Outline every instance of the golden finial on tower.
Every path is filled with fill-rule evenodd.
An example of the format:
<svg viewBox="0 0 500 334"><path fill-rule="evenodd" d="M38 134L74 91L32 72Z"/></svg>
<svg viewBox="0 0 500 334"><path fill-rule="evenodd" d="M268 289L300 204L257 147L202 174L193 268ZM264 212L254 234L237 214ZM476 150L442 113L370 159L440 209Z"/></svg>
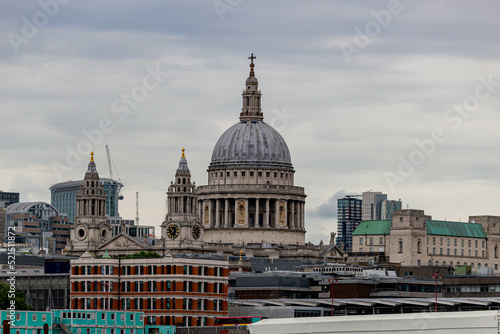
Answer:
<svg viewBox="0 0 500 334"><path fill-rule="evenodd" d="M92 150L91 153L91 157L90 161L94 162L92 161L94 161L94 157L92 156L94 156L94 152Z"/></svg>
<svg viewBox="0 0 500 334"><path fill-rule="evenodd" d="M183 146L182 151L182 158L185 158L185 149Z"/></svg>
<svg viewBox="0 0 500 334"><path fill-rule="evenodd" d="M256 58L253 54L253 52L250 57L247 58L251 60L250 68L251 68L250 72L250 76L254 76L255 75L254 70L254 66L255 66L253 62L254 58L255 60Z"/></svg>

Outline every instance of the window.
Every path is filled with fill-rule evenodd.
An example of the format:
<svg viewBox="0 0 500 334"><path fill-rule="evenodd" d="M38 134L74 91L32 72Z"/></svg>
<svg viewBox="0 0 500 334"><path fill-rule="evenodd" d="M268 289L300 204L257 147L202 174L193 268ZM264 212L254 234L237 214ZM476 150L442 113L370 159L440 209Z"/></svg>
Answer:
<svg viewBox="0 0 500 334"><path fill-rule="evenodd" d="M440 238L440 244L442 247L443 243L443 238Z"/></svg>
<svg viewBox="0 0 500 334"><path fill-rule="evenodd" d="M450 246L450 238L448 238L447 241L447 246Z"/></svg>
<svg viewBox="0 0 500 334"><path fill-rule="evenodd" d="M420 266L421 264L421 260L419 260L421 259L417 260L417 265Z"/></svg>
<svg viewBox="0 0 500 334"><path fill-rule="evenodd" d="M234 171L234 175L233 173L234 177L237 177L237 171Z"/></svg>
<svg viewBox="0 0 500 334"><path fill-rule="evenodd" d="M436 254L436 249L434 246L433 249L432 254Z"/></svg>
<svg viewBox="0 0 500 334"><path fill-rule="evenodd" d="M457 249L454 249L454 256L458 255L457 254Z"/></svg>
<svg viewBox="0 0 500 334"><path fill-rule="evenodd" d="M399 253L402 253L403 251L403 241L401 240L399 240Z"/></svg>
<svg viewBox="0 0 500 334"><path fill-rule="evenodd" d="M363 238L361 238L363 237L359 238L359 245L363 245Z"/></svg>
<svg viewBox="0 0 500 334"><path fill-rule="evenodd" d="M471 247L471 240L468 240L468 247Z"/></svg>
<svg viewBox="0 0 500 334"><path fill-rule="evenodd" d="M461 239L461 247L464 247L464 239Z"/></svg>
<svg viewBox="0 0 500 334"><path fill-rule="evenodd" d="M253 177L254 176L254 172L252 171L250 171L250 177Z"/></svg>
<svg viewBox="0 0 500 334"><path fill-rule="evenodd" d="M456 248L457 244L457 239L454 239L454 245Z"/></svg>
<svg viewBox="0 0 500 334"><path fill-rule="evenodd" d="M226 176L229 177L230 177L230 172L228 172L230 171L226 172Z"/></svg>
<svg viewBox="0 0 500 334"><path fill-rule="evenodd" d="M260 170L258 173L258 177L262 177L262 173Z"/></svg>
<svg viewBox="0 0 500 334"><path fill-rule="evenodd" d="M482 245L483 249L485 246L485 242L486 241L482 240Z"/></svg>
<svg viewBox="0 0 500 334"><path fill-rule="evenodd" d="M369 239L369 245L373 245L373 239L371 236Z"/></svg>
<svg viewBox="0 0 500 334"><path fill-rule="evenodd" d="M450 255L450 250L451 249L447 248L447 255Z"/></svg>
<svg viewBox="0 0 500 334"><path fill-rule="evenodd" d="M468 256L471 256L471 250L468 250Z"/></svg>
<svg viewBox="0 0 500 334"><path fill-rule="evenodd" d="M246 172L244 171L242 171L241 174L242 177L245 177L246 176Z"/></svg>
<svg viewBox="0 0 500 334"><path fill-rule="evenodd" d="M421 253L421 240L419 239L417 243L417 253Z"/></svg>
<svg viewBox="0 0 500 334"><path fill-rule="evenodd" d="M32 320L35 321L37 320L37 315L35 314L32 315Z"/></svg>
<svg viewBox="0 0 500 334"><path fill-rule="evenodd" d="M475 240L475 246L477 249L478 245L478 240Z"/></svg>
<svg viewBox="0 0 500 334"><path fill-rule="evenodd" d="M270 177L270 172L266 172L266 177Z"/></svg>
<svg viewBox="0 0 500 334"><path fill-rule="evenodd" d="M383 239L383 237L380 237L379 240L379 244L382 245L384 244Z"/></svg>

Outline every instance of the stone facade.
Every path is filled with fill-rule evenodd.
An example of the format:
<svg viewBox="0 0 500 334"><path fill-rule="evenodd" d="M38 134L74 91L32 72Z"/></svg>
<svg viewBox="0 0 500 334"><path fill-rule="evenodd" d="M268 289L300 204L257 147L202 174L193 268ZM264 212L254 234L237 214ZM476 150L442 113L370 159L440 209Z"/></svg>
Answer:
<svg viewBox="0 0 500 334"><path fill-rule="evenodd" d="M494 216L471 216L468 223L454 222L443 222L455 227L455 234L444 231L440 233L430 233L426 225L433 222L431 216L425 215L423 210L396 210L394 213L389 235L378 234L353 236L353 252L369 253L371 249L374 253L383 250L391 263L398 263L402 265L445 265L449 266L462 265L471 265L474 272L486 267L493 268L497 273L499 262L498 246L500 243L500 217ZM484 235L469 235L459 232L472 227L476 230L484 231ZM480 226L469 224L480 224Z"/></svg>
<svg viewBox="0 0 500 334"><path fill-rule="evenodd" d="M294 170L286 142L277 131L263 121L264 117L261 108L261 96L252 58L250 75L246 81L243 96L243 105L239 122L223 133L214 148L208 171L208 185L197 187L191 178L184 150L173 180L167 191L168 212L161 226L161 239L133 238L122 233L108 238L106 217L98 213L89 212L84 203L97 203L102 207L101 189L98 184L98 175L92 158L81 190L77 196L79 213L67 252L71 255L80 255L89 249L95 255L103 254L107 250L112 255L132 254L141 250L154 251L160 254L205 254L236 255L321 261L326 258L332 261L344 260L345 255L331 240L329 245L314 245L305 243L305 189L294 185Z"/></svg>

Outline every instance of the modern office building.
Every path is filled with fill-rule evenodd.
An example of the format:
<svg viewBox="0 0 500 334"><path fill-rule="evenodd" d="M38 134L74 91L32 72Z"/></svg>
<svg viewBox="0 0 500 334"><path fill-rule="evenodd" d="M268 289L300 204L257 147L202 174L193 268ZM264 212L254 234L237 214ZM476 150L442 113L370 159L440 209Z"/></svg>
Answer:
<svg viewBox="0 0 500 334"><path fill-rule="evenodd" d="M367 191L369 192L363 192L362 197L362 220L381 220L381 203L383 200L387 200L387 195L380 192Z"/></svg>
<svg viewBox="0 0 500 334"><path fill-rule="evenodd" d="M17 203L20 201L19 193L13 192L6 192L0 191L0 203L3 202L4 202L4 207L7 207L12 204Z"/></svg>
<svg viewBox="0 0 500 334"><path fill-rule="evenodd" d="M402 204L401 200L395 201L397 200L383 200L381 203L381 215L380 219L383 220L392 220L393 214L395 210L401 210L402 208Z"/></svg>
<svg viewBox="0 0 500 334"><path fill-rule="evenodd" d="M352 251L352 233L357 227L361 221L362 211L362 200L355 197L359 196L348 196L337 200L337 236L336 243L339 248L343 247L342 251Z"/></svg>
<svg viewBox="0 0 500 334"><path fill-rule="evenodd" d="M77 181L69 181L55 184L49 188L51 192L51 204L60 212L67 215L70 223L73 223L76 215L76 193L83 181L82 179ZM124 186L120 182L106 178L100 178L99 182L100 182L106 194L106 215L109 217L119 217L118 206L118 202L120 198L119 191Z"/></svg>
<svg viewBox="0 0 500 334"><path fill-rule="evenodd" d="M52 254L61 252L70 236L70 230L71 226L66 215L61 215L57 209L51 205L45 202L23 202L21 203L15 203L9 206L6 211L4 235L7 236L9 229L14 230L16 239L16 243L27 244L31 244L38 249L43 249L47 252Z"/></svg>
<svg viewBox="0 0 500 334"><path fill-rule="evenodd" d="M136 225L135 220L128 219L124 219L120 217L108 217L108 221L111 226L112 230L112 237L117 236L121 231L121 224L123 223L125 229L124 233L132 237L143 238L147 238L154 237L155 231L155 227L150 225Z"/></svg>

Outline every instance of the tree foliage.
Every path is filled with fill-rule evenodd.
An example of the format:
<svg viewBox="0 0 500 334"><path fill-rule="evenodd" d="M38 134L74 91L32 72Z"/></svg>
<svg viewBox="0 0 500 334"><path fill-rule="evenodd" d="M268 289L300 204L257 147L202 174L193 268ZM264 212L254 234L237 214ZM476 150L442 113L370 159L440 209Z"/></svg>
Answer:
<svg viewBox="0 0 500 334"><path fill-rule="evenodd" d="M26 303L25 296L25 291L10 291L10 285L4 283L0 283L0 310L8 310L11 305L11 299L15 299L15 310L35 310Z"/></svg>
<svg viewBox="0 0 500 334"><path fill-rule="evenodd" d="M122 256L122 258L127 259L132 259L151 258L160 258L161 256L157 252L149 251L147 252L143 250L141 252L135 253L131 255L126 255Z"/></svg>

